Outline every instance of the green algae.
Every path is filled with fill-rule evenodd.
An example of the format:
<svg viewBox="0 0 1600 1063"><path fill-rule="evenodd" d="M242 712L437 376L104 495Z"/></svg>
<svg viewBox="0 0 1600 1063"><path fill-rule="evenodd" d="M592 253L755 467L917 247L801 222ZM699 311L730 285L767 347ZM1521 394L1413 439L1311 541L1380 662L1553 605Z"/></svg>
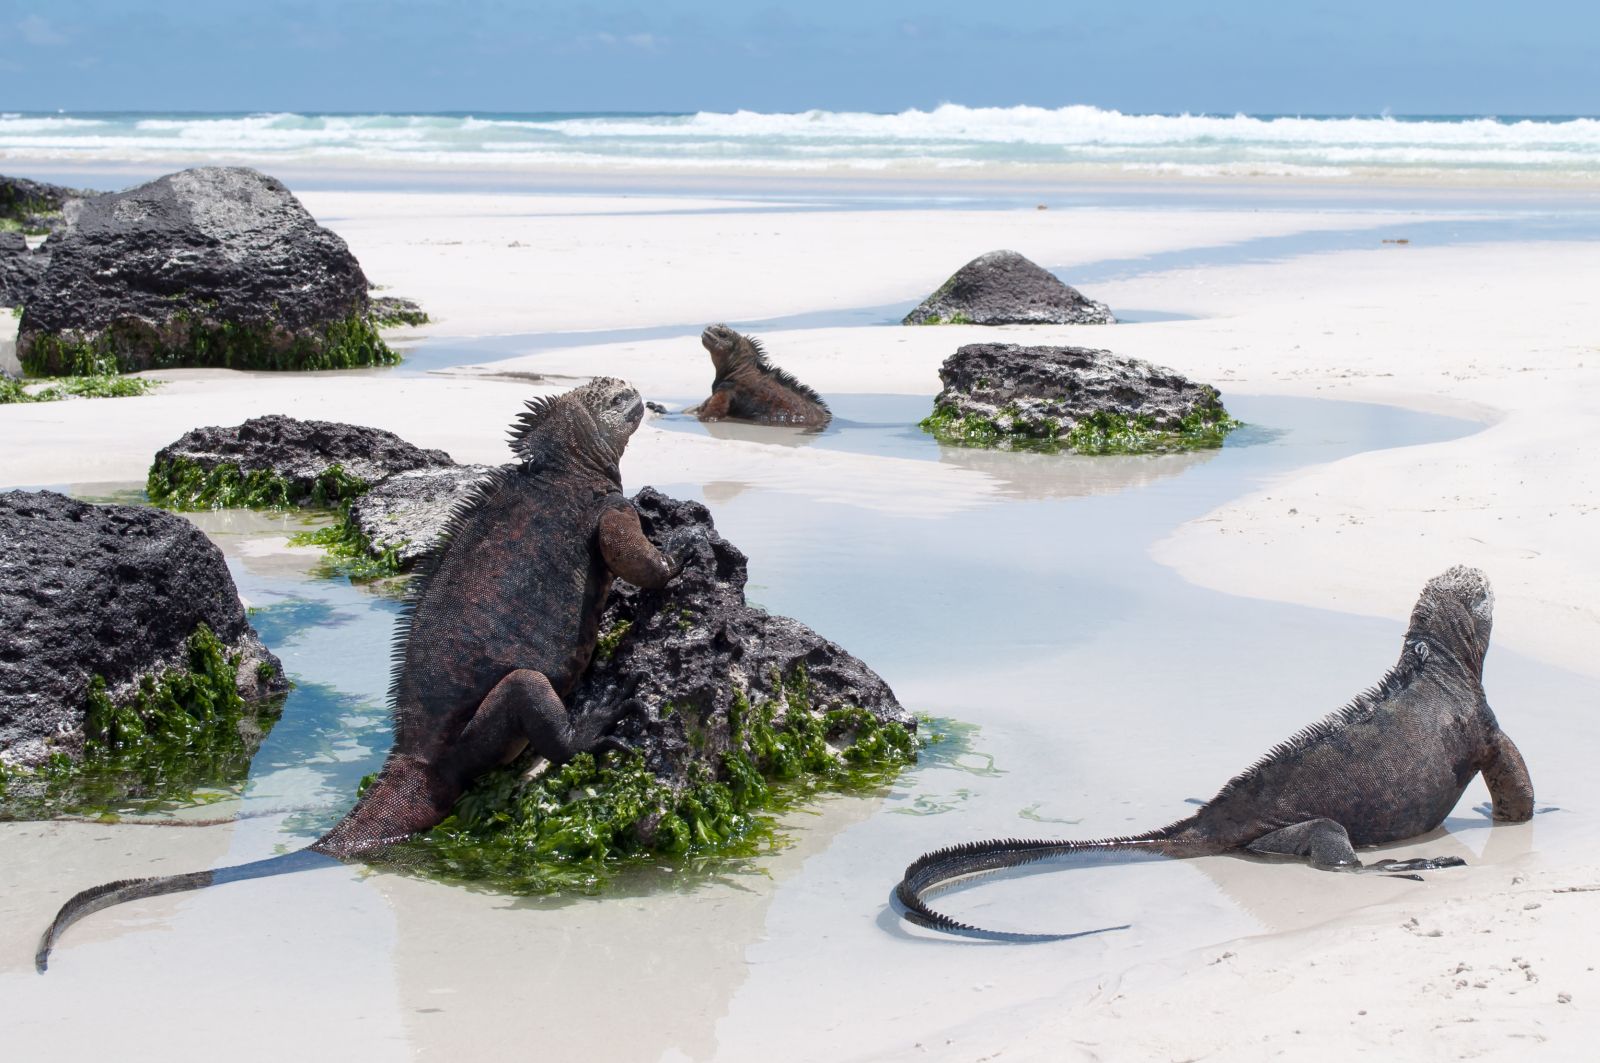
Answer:
<svg viewBox="0 0 1600 1063"><path fill-rule="evenodd" d="M153 462L147 476L146 495L153 504L174 510L194 510L232 508L261 508L278 509L301 505L325 508L340 504L363 494L370 486L365 480L347 473L339 463L331 464L313 480L309 489L298 488L287 479L270 469L243 470L237 464L225 463L208 468L184 457Z"/></svg>
<svg viewBox="0 0 1600 1063"><path fill-rule="evenodd" d="M341 505L339 516L333 524L292 535L289 540L290 545L299 546L309 545L321 547L326 552L329 572L344 576L357 583L369 582L399 576L403 570L398 554L401 544L392 544L379 550L351 519L348 501Z"/></svg>
<svg viewBox="0 0 1600 1063"><path fill-rule="evenodd" d="M92 676L86 689L85 737L81 761L59 752L35 768L0 765L0 819L40 819L62 814L148 813L225 796L243 787L253 754L282 709L282 696L252 705L239 694L236 684L238 661L205 624L198 624L187 641L185 665L142 677L130 690L113 694L102 676Z"/></svg>
<svg viewBox="0 0 1600 1063"><path fill-rule="evenodd" d="M318 474L307 491L270 469L243 470L236 464L226 463L208 468L183 457L153 463L146 479L146 495L151 503L174 511L237 508L284 509L299 506L321 509L338 508L337 519L330 525L296 533L289 538L292 546L319 546L327 553L327 574L346 576L354 582L370 582L395 577L404 571L398 552L405 543L393 543L379 549L351 518L350 503L371 488L368 482L345 471L341 464L334 463Z"/></svg>
<svg viewBox="0 0 1600 1063"><path fill-rule="evenodd" d="M106 398L133 397L146 394L160 386L162 381L140 377L97 374L85 376L52 378L40 380L13 380L0 378L0 405L58 401L69 398ZM35 392L27 390L31 385L46 384Z"/></svg>
<svg viewBox="0 0 1600 1063"><path fill-rule="evenodd" d="M1062 422L1048 418L1027 421L1013 405L1002 409L994 419L974 414L963 415L952 404L940 404L918 426L944 444L1049 453L1068 451L1091 455L1168 453L1221 447L1227 434L1243 424L1229 415L1220 404L1191 411L1174 428L1160 429L1152 418L1099 411L1079 420L1063 432Z"/></svg>
<svg viewBox="0 0 1600 1063"><path fill-rule="evenodd" d="M916 758L916 737L898 724L882 723L860 707L816 710L803 666L780 682L780 696L753 703L736 691L728 717L730 743L716 767L696 760L687 785L678 790L655 776L639 752L587 754L528 778L528 758L480 777L460 800L449 818L428 833L397 848L395 863L446 880L472 882L513 894L593 893L624 871L664 864L705 866L774 851L786 843L775 818L823 791L877 792ZM705 720L687 728L696 749L706 747ZM688 725L692 715L679 709L677 714Z"/></svg>
<svg viewBox="0 0 1600 1063"><path fill-rule="evenodd" d="M18 355L25 371L35 374L83 375L125 372L149 368L204 367L278 371L305 371L358 368L399 364L400 356L381 339L377 325L366 312L357 312L316 329L290 332L275 321L237 322L207 318L204 306L199 312L179 311L165 327L142 321L119 321L93 334L45 333L26 336L19 344Z"/></svg>
<svg viewBox="0 0 1600 1063"><path fill-rule="evenodd" d="M917 322L918 326L957 325L964 325L975 324L974 319L964 312L957 311L948 315L932 315Z"/></svg>
<svg viewBox="0 0 1600 1063"><path fill-rule="evenodd" d="M0 217L0 231L19 232L28 236L49 235L51 231L47 222L61 217L61 211L52 209L37 209L43 201L22 201L13 208L2 209L14 209L19 217ZM21 220L28 217L34 224ZM47 224L38 224L42 221Z"/></svg>
<svg viewBox="0 0 1600 1063"><path fill-rule="evenodd" d="M609 629L599 635L596 642L595 659L601 662L607 662L611 660L621 640L632 628L632 621L623 620L616 623ZM672 707L670 701L661 708L663 718L670 714Z"/></svg>

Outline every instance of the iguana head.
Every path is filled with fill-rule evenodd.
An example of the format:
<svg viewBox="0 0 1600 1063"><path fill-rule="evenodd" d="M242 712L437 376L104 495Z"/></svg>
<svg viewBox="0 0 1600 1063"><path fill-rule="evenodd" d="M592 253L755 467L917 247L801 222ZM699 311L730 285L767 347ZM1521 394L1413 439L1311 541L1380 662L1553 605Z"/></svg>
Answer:
<svg viewBox="0 0 1600 1063"><path fill-rule="evenodd" d="M1445 650L1481 672L1491 636L1494 599L1492 587L1482 570L1458 565L1435 577L1427 583L1412 613L1407 639L1422 639L1433 648Z"/></svg>
<svg viewBox="0 0 1600 1063"><path fill-rule="evenodd" d="M643 401L638 391L625 381L615 378L597 377L568 394L587 408L601 435L620 457L628 441L641 422L644 410Z"/></svg>
<svg viewBox="0 0 1600 1063"><path fill-rule="evenodd" d="M741 352L747 357L753 352L740 350L748 342L742 335L724 324L713 324L704 330L701 337L702 344L711 356L714 367L719 374L727 372L741 361Z"/></svg>
<svg viewBox="0 0 1600 1063"><path fill-rule="evenodd" d="M631 436L643 419L644 404L638 392L627 382L613 378L600 377L561 395L529 401L510 428L510 446L533 469L549 469L576 462L617 479L616 467Z"/></svg>

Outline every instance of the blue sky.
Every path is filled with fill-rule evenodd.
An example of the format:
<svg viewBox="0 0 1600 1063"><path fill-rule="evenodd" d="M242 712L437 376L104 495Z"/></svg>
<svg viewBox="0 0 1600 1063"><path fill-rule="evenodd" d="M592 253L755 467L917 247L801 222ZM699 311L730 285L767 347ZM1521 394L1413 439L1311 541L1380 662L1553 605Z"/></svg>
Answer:
<svg viewBox="0 0 1600 1063"><path fill-rule="evenodd" d="M1085 103L1132 112L1600 114L1600 5L1584 0L1511 5L1473 0L1346 0L1340 3L1255 0L990 0L807 0L803 3L723 0L564 3L487 0L0 0L0 110L210 110L441 111L826 109L892 111L947 102L982 105Z"/></svg>

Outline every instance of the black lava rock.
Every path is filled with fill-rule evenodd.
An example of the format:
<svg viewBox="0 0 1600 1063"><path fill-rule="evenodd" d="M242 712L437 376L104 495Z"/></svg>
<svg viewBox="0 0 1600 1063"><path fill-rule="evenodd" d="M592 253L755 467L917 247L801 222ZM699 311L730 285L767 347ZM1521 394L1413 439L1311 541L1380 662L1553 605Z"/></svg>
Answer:
<svg viewBox="0 0 1600 1063"><path fill-rule="evenodd" d="M84 360L113 360L122 371L174 365L225 365L249 368L321 368L370 362L376 337L350 325L365 320L369 310L368 282L342 238L318 225L282 183L249 168L204 167L169 175L130 190L83 199L75 224L49 241L51 263L27 300L18 338L18 359L33 372L85 372ZM376 350L389 359L393 354L378 343Z"/></svg>
<svg viewBox="0 0 1600 1063"><path fill-rule="evenodd" d="M745 603L746 556L717 533L707 508L698 503L678 500L646 487L633 498L646 535L665 551L692 542L692 551L681 574L662 591L644 591L617 581L601 625L602 646L569 700L576 715L636 699L645 711L626 716L615 733L645 753L647 765L660 778L680 787L687 783L696 762L715 770L731 744L729 710L740 693L753 703L786 697L778 677L790 679L802 665L809 680L811 706L819 711L849 705L865 709L881 721L914 728L914 719L879 676L838 646L792 618L774 616Z"/></svg>
<svg viewBox="0 0 1600 1063"><path fill-rule="evenodd" d="M56 234L69 227L77 212L81 201L98 193L72 189L27 179L0 176L0 220L14 222L25 232Z"/></svg>
<svg viewBox="0 0 1600 1063"><path fill-rule="evenodd" d="M372 485L404 471L456 467L446 452L419 448L385 430L342 423L298 419L282 415L267 415L230 427L211 426L193 429L156 453L151 473L173 475L187 465L208 472L230 465L247 474L265 471L289 483L287 503L298 504L318 498L320 480L336 464L346 477ZM331 503L343 497L335 491L317 500Z"/></svg>
<svg viewBox="0 0 1600 1063"><path fill-rule="evenodd" d="M0 231L0 306L15 306L24 304L43 273L49 259L45 252L29 250L25 237L20 232Z"/></svg>
<svg viewBox="0 0 1600 1063"><path fill-rule="evenodd" d="M1092 301L1016 251L996 250L976 258L957 271L942 286L902 320L905 325L965 323L981 325L1023 324L1110 324L1116 321L1106 304Z"/></svg>
<svg viewBox="0 0 1600 1063"><path fill-rule="evenodd" d="M102 677L114 702L133 689L143 677L187 666L187 641L200 623L207 625L231 655L238 654L237 686L246 700L264 698L287 688L280 662L262 643L248 621L221 551L186 519L156 510L118 505L90 505L53 492L0 492L0 757L12 764L35 766L54 752L79 753L83 740L90 678Z"/></svg>
<svg viewBox="0 0 1600 1063"><path fill-rule="evenodd" d="M935 400L935 408L959 418L975 418L994 425L1000 432L1042 440L1065 437L1080 423L1104 414L1129 422L1150 433L1175 433L1196 428L1197 422L1212 423L1226 417L1217 389L1146 361L1088 348L985 343L961 346L938 370L944 387Z"/></svg>
<svg viewBox="0 0 1600 1063"><path fill-rule="evenodd" d="M493 470L488 466L474 465L452 466L432 467L397 474L384 480L351 502L348 517L350 523L369 541L371 556L380 557L392 551L395 562L403 569L409 568L435 547L445 526L458 504L470 493L472 486Z"/></svg>

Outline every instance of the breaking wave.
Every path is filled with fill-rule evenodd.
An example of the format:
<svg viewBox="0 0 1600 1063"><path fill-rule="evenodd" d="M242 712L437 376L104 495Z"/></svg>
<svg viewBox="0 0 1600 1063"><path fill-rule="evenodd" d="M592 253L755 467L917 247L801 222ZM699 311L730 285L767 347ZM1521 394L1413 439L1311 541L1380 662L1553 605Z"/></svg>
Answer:
<svg viewBox="0 0 1600 1063"><path fill-rule="evenodd" d="M858 112L639 114L451 114L445 115L333 114L0 114L0 159L40 162L318 161L446 167L743 169L790 170L924 170L1073 167L1197 175L1248 174L1335 176L1366 173L1484 171L1600 178L1600 120L1590 118L1217 116L1129 114L1087 106L983 108L949 105L890 114Z"/></svg>

